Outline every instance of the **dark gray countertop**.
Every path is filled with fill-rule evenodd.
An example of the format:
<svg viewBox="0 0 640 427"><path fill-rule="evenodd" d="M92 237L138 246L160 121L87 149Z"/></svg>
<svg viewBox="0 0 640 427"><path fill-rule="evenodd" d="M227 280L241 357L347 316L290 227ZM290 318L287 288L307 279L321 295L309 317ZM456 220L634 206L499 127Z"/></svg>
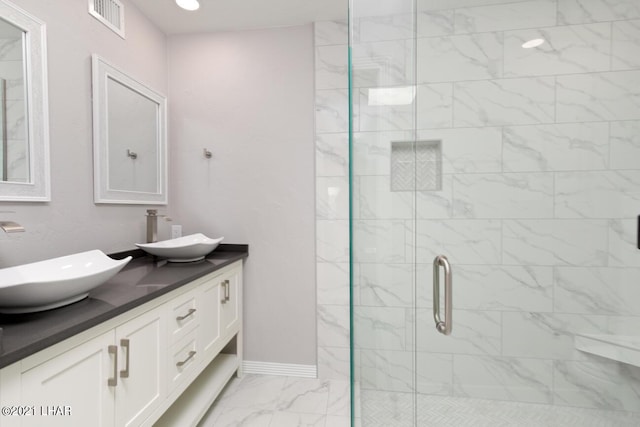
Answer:
<svg viewBox="0 0 640 427"><path fill-rule="evenodd" d="M4 367L145 303L182 286L196 279L248 256L248 245L238 245L222 244L204 260L191 263L169 263L145 254L139 250L112 254L113 259L123 258L130 254L135 257L117 275L92 291L86 299L63 307L42 312L25 314L0 314L0 327L2 331L0 338L0 368Z"/></svg>

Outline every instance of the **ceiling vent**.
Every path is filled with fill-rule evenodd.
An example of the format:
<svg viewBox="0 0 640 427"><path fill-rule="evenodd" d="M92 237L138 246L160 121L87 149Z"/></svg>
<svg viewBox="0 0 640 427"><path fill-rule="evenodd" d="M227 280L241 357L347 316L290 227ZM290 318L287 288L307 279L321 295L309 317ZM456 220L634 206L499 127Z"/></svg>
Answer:
<svg viewBox="0 0 640 427"><path fill-rule="evenodd" d="M89 13L124 39L125 37L124 12L124 7L121 1L117 0L89 0Z"/></svg>

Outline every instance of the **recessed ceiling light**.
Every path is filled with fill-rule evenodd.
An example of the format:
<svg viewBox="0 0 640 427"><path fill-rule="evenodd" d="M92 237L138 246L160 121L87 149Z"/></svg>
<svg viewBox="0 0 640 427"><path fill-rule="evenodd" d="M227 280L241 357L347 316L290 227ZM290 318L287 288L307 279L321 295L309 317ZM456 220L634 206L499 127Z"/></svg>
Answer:
<svg viewBox="0 0 640 427"><path fill-rule="evenodd" d="M522 47L526 49L534 48L539 46L546 42L545 41L545 40L541 38L536 38L538 39L533 39L526 42L522 44Z"/></svg>
<svg viewBox="0 0 640 427"><path fill-rule="evenodd" d="M200 6L198 0L176 0L176 4L182 8L189 11L193 11L199 9Z"/></svg>

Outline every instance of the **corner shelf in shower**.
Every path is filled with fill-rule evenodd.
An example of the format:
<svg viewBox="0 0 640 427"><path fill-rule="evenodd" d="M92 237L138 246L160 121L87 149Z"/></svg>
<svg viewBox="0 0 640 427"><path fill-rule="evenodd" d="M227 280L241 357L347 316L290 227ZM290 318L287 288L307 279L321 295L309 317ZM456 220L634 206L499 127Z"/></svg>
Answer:
<svg viewBox="0 0 640 427"><path fill-rule="evenodd" d="M575 347L581 351L624 363L640 367L640 336L608 335L584 334L577 334L575 337Z"/></svg>

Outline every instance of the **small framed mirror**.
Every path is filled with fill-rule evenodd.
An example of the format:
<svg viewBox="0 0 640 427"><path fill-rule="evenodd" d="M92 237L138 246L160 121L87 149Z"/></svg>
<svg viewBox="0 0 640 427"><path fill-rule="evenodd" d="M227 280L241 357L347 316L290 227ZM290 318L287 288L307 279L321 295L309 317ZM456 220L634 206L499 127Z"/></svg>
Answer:
<svg viewBox="0 0 640 427"><path fill-rule="evenodd" d="M94 142L94 203L139 204L167 204L166 97L119 70L97 55L92 55Z"/></svg>
<svg viewBox="0 0 640 427"><path fill-rule="evenodd" d="M0 4L0 201L50 202L49 127L48 121L46 31L44 23L18 7L6 1L2 0Z"/></svg>

